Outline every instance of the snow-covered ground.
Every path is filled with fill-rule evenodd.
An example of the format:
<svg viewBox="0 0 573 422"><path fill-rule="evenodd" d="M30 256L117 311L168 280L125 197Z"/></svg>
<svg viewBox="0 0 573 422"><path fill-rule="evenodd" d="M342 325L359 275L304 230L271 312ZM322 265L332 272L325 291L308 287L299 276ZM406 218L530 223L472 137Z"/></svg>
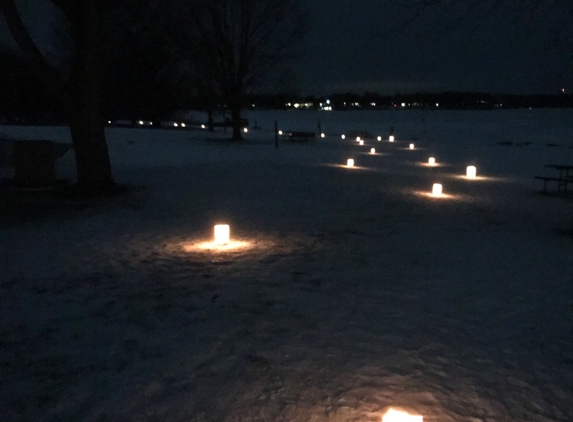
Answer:
<svg viewBox="0 0 573 422"><path fill-rule="evenodd" d="M508 111L248 112L246 117L263 129L249 132L242 146L219 141L223 134L195 130L109 129L107 134L116 181L138 186L133 194L73 212L16 223L0 222L0 421L378 421L389 406L401 407L434 422L573 421L573 238L565 233L573 228L572 199L538 195L542 184L532 178L548 163L573 164L573 110L518 110ZM272 128L276 119L283 130L317 130L318 119L327 137L312 144L282 144L275 150ZM233 239L247 243L242 248L220 251L202 248L217 221L230 224ZM70 141L65 128L0 127L2 135ZM386 136L393 125L398 142L367 140L363 147L339 135L358 129ZM58 161L58 176L74 179L72 152ZM472 182L462 177L468 164L476 165L481 178ZM434 182L442 182L446 196L439 199L427 196ZM435 156L440 167L423 166L429 156ZM356 159L356 169L343 168L347 158Z"/></svg>

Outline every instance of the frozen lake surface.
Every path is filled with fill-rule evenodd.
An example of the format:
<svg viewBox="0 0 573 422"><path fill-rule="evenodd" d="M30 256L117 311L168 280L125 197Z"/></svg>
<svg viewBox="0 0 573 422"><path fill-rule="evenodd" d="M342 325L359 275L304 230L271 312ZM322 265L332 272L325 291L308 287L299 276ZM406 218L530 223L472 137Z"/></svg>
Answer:
<svg viewBox="0 0 573 422"><path fill-rule="evenodd" d="M512 110L508 111L246 112L251 125L256 121L262 130L250 130L243 145L220 141L225 135L198 130L106 129L115 179L137 187L133 194L80 210L26 221L0 222L0 412L2 421L378 421L389 406L405 408L431 422L564 422L573 420L573 209L571 199L540 195L541 182L532 177L545 172L544 164L573 164L573 110ZM0 127L0 134L15 138L70 140L66 127ZM275 150L272 130L276 119L283 130L317 131L318 120L326 136L310 144L283 143ZM214 223L230 223L232 239L244 242L241 248L221 250L200 248L211 239ZM59 176L74 180L74 160L71 151L56 163ZM340 135L359 130L383 136L384 140L367 139L364 146ZM433 182L444 184L444 198L429 197ZM466 165L477 165L479 179L464 179ZM396 143L387 142L389 127L395 127ZM355 169L344 168L348 157L356 161ZM424 165L434 155L439 166Z"/></svg>

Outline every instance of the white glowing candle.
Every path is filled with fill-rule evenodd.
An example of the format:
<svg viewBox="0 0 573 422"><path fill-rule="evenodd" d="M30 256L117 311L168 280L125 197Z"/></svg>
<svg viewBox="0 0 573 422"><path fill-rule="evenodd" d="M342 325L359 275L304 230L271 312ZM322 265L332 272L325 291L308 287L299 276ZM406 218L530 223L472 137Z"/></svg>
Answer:
<svg viewBox="0 0 573 422"><path fill-rule="evenodd" d="M375 148L371 148L370 152L371 154L375 154L376 151Z"/></svg>
<svg viewBox="0 0 573 422"><path fill-rule="evenodd" d="M183 127L186 127L185 123L181 123L182 128Z"/></svg>
<svg viewBox="0 0 573 422"><path fill-rule="evenodd" d="M360 142L361 140L360 136L359 135L356 139L356 141Z"/></svg>
<svg viewBox="0 0 573 422"><path fill-rule="evenodd" d="M347 167L349 168L354 167L354 159L348 159L347 162Z"/></svg>
<svg viewBox="0 0 573 422"><path fill-rule="evenodd" d="M283 135L283 131L281 130L279 130L278 133L278 135Z"/></svg>
<svg viewBox="0 0 573 422"><path fill-rule="evenodd" d="M389 142L394 142L395 139L393 135L389 136Z"/></svg>
<svg viewBox="0 0 573 422"><path fill-rule="evenodd" d="M343 140L346 139L346 135L342 134L341 137Z"/></svg>
<svg viewBox="0 0 573 422"><path fill-rule="evenodd" d="M412 415L406 412L396 410L392 409L389 409L382 418L382 422L423 422L423 416L419 415Z"/></svg>
<svg viewBox="0 0 573 422"><path fill-rule="evenodd" d="M467 179L468 178L476 178L477 174L477 170L475 166L468 166L466 170Z"/></svg>
<svg viewBox="0 0 573 422"><path fill-rule="evenodd" d="M364 141L362 140L360 140L359 143L359 145L364 145Z"/></svg>
<svg viewBox="0 0 573 422"><path fill-rule="evenodd" d="M325 136L325 133L321 133L321 138L325 138L326 134Z"/></svg>
<svg viewBox="0 0 573 422"><path fill-rule="evenodd" d="M243 131L246 133L248 133L248 128L244 128Z"/></svg>
<svg viewBox="0 0 573 422"><path fill-rule="evenodd" d="M430 157L428 161L428 164L431 165L435 165L436 163L436 161L434 157Z"/></svg>
<svg viewBox="0 0 573 422"><path fill-rule="evenodd" d="M202 129L205 129L206 127L203 123L201 126Z"/></svg>
<svg viewBox="0 0 573 422"><path fill-rule="evenodd" d="M438 197L442 195L443 188L442 184L435 183L434 185L433 183L432 194L432 195Z"/></svg>
<svg viewBox="0 0 573 422"><path fill-rule="evenodd" d="M178 124L176 123L174 123L174 127L178 127Z"/></svg>
<svg viewBox="0 0 573 422"><path fill-rule="evenodd" d="M409 149L412 150L416 147L415 146L412 142L409 146Z"/></svg>
<svg viewBox="0 0 573 422"><path fill-rule="evenodd" d="M139 124L142 125L145 123L143 121L139 121Z"/></svg>
<svg viewBox="0 0 573 422"><path fill-rule="evenodd" d="M381 141L382 139L381 135L380 137L379 135L377 138L377 141Z"/></svg>
<svg viewBox="0 0 573 422"><path fill-rule="evenodd" d="M222 246L228 244L230 239L230 226L228 225L215 225L214 228L215 245Z"/></svg>

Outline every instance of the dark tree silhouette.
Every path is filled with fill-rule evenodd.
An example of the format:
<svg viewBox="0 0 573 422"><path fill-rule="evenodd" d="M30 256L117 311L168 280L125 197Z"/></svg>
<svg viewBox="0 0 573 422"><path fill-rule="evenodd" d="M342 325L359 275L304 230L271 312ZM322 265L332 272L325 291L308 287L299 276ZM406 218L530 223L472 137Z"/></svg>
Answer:
<svg viewBox="0 0 573 422"><path fill-rule="evenodd" d="M190 57L201 78L210 79L202 84L202 88L212 90L211 96L223 98L230 112L232 123L234 140L242 140L241 127L241 112L246 94L250 93L269 73L292 55L297 42L306 34L307 26L306 14L301 0L191 0L189 10L189 32L191 44Z"/></svg>
<svg viewBox="0 0 573 422"><path fill-rule="evenodd" d="M182 41L184 33L177 18L179 1L159 0L142 4L141 0L122 0L107 7L104 24L105 28L106 86L105 111L110 116L119 116L124 119L128 118L132 120L147 119L156 122L166 119L179 107L190 89L190 84L187 78L189 71L181 66L183 45Z"/></svg>
<svg viewBox="0 0 573 422"><path fill-rule="evenodd" d="M29 32L23 22L14 0L0 0L0 8L12 36L23 56L50 91L62 97L67 111L70 131L73 143L76 160L78 185L88 192L106 190L114 186L104 128L104 121L101 114L102 80L102 21L104 5L101 0L51 0L62 12L68 22L74 45L69 70L69 77L64 77L50 65L30 36Z"/></svg>
<svg viewBox="0 0 573 422"><path fill-rule="evenodd" d="M57 96L50 95L31 68L24 63L16 52L0 48L0 118L4 118L11 123L22 123L42 121L48 123L62 121L63 112L62 107Z"/></svg>

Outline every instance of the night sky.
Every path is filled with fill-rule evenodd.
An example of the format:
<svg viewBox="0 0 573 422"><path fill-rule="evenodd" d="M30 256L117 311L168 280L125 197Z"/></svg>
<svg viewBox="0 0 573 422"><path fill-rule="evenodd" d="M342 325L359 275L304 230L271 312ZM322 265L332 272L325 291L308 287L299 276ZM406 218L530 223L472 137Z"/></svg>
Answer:
<svg viewBox="0 0 573 422"><path fill-rule="evenodd" d="M564 87L569 92L573 87L571 53L573 43L554 42L552 33L554 17L541 15L530 17L524 24L523 19L498 13L485 18L478 12L469 15L465 21L456 25L455 13L448 11L431 11L415 22L410 11L400 8L395 2L378 0L306 0L311 16L310 32L300 47L302 55L296 62L289 82L299 93L320 95L335 92L360 92L369 91L388 94L422 91L435 92L452 90L518 94L557 93ZM47 0L27 0L26 7L34 33L45 34L41 23L46 21L46 12L38 13L34 2ZM6 41L7 35L4 28L0 28L0 39Z"/></svg>
<svg viewBox="0 0 573 422"><path fill-rule="evenodd" d="M399 92L465 90L499 93L557 93L562 88L571 88L572 78L567 72L573 65L570 60L573 49L562 43L556 43L551 39L553 26L548 23L549 16L529 16L525 19L498 13L485 19L479 10L467 17L466 21L455 26L455 13L448 17L448 12L432 11L414 23L409 11L387 1L373 0L307 0L312 14L311 31L305 43L306 53L300 74L304 76L300 82L303 91L314 90L323 93L338 91L372 91L391 94Z"/></svg>

